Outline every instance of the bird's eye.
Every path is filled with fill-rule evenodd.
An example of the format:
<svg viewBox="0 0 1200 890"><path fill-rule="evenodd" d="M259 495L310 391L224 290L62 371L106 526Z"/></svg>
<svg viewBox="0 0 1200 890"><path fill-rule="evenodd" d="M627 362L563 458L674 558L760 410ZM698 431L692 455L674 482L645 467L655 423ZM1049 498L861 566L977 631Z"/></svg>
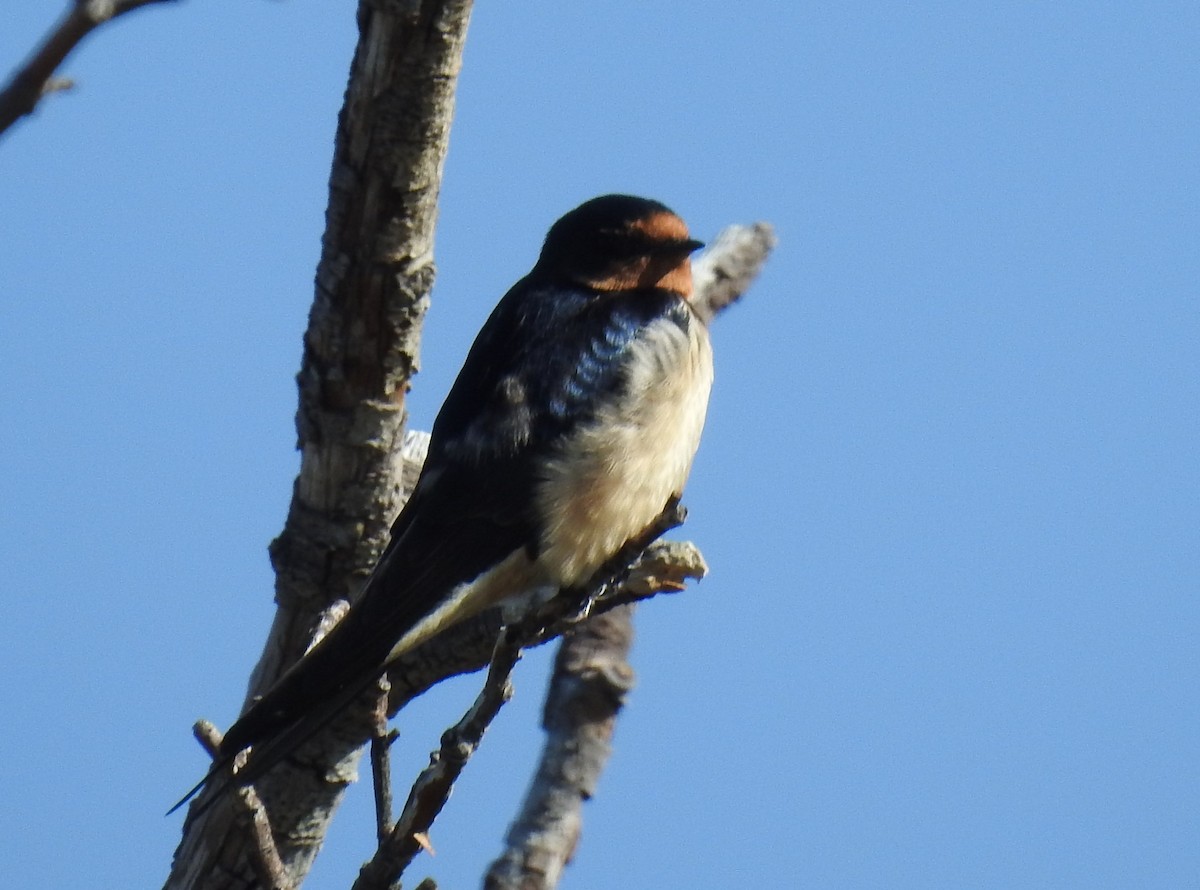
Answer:
<svg viewBox="0 0 1200 890"><path fill-rule="evenodd" d="M599 231L598 241L606 253L615 256L633 257L647 252L648 245L647 240L641 233L622 228L623 229L604 229Z"/></svg>

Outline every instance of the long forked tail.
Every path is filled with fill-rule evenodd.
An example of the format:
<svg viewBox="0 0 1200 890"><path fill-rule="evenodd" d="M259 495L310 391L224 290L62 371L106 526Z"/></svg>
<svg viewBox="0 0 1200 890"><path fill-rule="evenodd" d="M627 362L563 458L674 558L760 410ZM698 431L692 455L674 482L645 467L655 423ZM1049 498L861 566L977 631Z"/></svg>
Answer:
<svg viewBox="0 0 1200 890"><path fill-rule="evenodd" d="M251 785L325 728L343 711L379 678L372 673L360 682L346 687L333 696L323 701L270 737L250 747L244 764L234 772L230 767L239 752L219 753L205 776L168 810L166 815L171 815L194 798L207 787L211 790L192 808L191 817L197 817L206 811L231 788Z"/></svg>
<svg viewBox="0 0 1200 890"><path fill-rule="evenodd" d="M194 798L203 789L211 784L223 773L227 773L234 757L219 755L203 778L198 782L164 814L170 816ZM196 815L206 810L220 794L215 792L208 800L198 807ZM218 789L222 790L232 784L232 777L230 773L220 785Z"/></svg>

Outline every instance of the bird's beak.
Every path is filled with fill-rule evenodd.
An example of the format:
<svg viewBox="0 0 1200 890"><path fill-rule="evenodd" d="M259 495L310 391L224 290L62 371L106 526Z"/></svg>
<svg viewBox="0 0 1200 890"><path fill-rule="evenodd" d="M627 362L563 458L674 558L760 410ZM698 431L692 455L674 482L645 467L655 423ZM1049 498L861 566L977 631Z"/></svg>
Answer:
<svg viewBox="0 0 1200 890"><path fill-rule="evenodd" d="M651 250L654 254L673 258L686 256L705 246L703 242L692 239L680 239L662 242Z"/></svg>

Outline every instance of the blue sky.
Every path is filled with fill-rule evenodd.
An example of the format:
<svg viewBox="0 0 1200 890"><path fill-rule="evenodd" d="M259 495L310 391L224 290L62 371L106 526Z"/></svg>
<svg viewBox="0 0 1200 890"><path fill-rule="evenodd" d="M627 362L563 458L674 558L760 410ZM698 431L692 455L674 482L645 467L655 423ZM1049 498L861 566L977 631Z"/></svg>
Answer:
<svg viewBox="0 0 1200 890"><path fill-rule="evenodd" d="M718 380L686 503L713 574L690 592L642 608L634 662L640 676L564 887L1185 887L1200 881L1200 655L1198 198L1200 9L1194 3L785 4L481 3L471 25L436 242L440 271L411 405L413 426L427 429L472 337L497 297L531 265L549 222L588 196L619 189L665 200L707 238L728 222L772 221L781 245L752 295L715 324ZM95 887L157 886L165 876L181 821L161 814L205 767L188 727L196 717L232 720L273 610L266 544L281 529L294 473L294 386L323 220L332 137L354 39L351 4L234 1L150 8L96 35L65 67L80 85L0 140L0 412L0 555L4 563L0 850L12 886ZM517 673L517 697L490 732L432 835L438 853L409 872L470 888L497 851L535 756L548 650L530 654ZM403 715L395 772L413 776L478 682L452 682ZM371 849L370 794L354 788L308 886L346 887ZM0 64L12 65L48 24L55 5L18 0L0 33Z"/></svg>

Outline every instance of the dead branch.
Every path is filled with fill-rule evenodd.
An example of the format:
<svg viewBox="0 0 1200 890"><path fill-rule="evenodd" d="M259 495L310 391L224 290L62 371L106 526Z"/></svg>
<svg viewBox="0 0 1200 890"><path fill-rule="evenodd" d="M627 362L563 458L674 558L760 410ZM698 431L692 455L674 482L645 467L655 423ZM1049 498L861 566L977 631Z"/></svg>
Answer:
<svg viewBox="0 0 1200 890"><path fill-rule="evenodd" d="M383 841L370 861L363 866L351 890L389 890L418 853L429 845L427 833L448 799L455 782L482 739L483 734L503 705L512 696L511 673L520 656L522 646L519 632L514 628L501 633L482 690L462 719L443 734L439 749L431 755L431 763L421 774L412 788L405 806L391 833Z"/></svg>
<svg viewBox="0 0 1200 890"><path fill-rule="evenodd" d="M285 529L271 546L278 612L247 692L247 701L267 688L308 646L320 613L336 599L351 601L386 542L388 529L402 502L408 455L401 447L405 394L418 360L419 334L434 276L433 237L441 175L453 109L454 92L471 6L470 0L420 0L402 5L364 0L358 6L359 36L335 143L326 229L298 384L300 400L297 421L301 464ZM354 776L359 749L371 732L369 706L348 715L359 722L352 729L331 727L255 787L271 817L276 847L289 879L296 885L309 870L345 786ZM220 803L198 818L188 817L166 886L169 890L213 890L255 886L253 839L235 822L232 804Z"/></svg>
<svg viewBox="0 0 1200 890"><path fill-rule="evenodd" d="M410 701L446 678L479 670L486 666L502 626L501 610L492 609L469 621L449 629L395 663L388 676L393 692L389 710L394 714ZM622 571L619 579L606 583L591 602L590 615L599 615L618 607L641 601L662 593L676 593L684 588L686 581L701 579L707 572L707 566L697 548L689 542L656 541ZM537 632L526 639L526 645L539 645L564 633L579 615L568 606L569 598L554 598L525 620L537 626Z"/></svg>
<svg viewBox="0 0 1200 890"><path fill-rule="evenodd" d="M682 523L686 513L673 501L653 524L597 570L585 585L578 589L565 591L499 632L484 685L474 704L459 722L443 734L440 750L433 753L430 766L419 776L410 793L404 810L388 837L381 842L372 860L364 866L352 890L389 890L421 849L427 846L427 833L448 799L455 781L480 743L483 733L512 694L509 678L523 648L542 641L586 619L596 601L605 594L621 588L646 549L666 531Z"/></svg>
<svg viewBox="0 0 1200 890"><path fill-rule="evenodd" d="M733 225L723 229L695 261L693 268L696 296L694 302L705 319L710 319L742 297L760 273L777 242L773 227L767 222L758 222L751 225Z"/></svg>
<svg viewBox="0 0 1200 890"><path fill-rule="evenodd" d="M295 885L289 877L276 847L267 812L261 800L253 787L238 788L236 794L243 813L243 818L249 821L250 833L254 843L251 864L264 890L291 890Z"/></svg>
<svg viewBox="0 0 1200 890"><path fill-rule="evenodd" d="M360 33L335 147L326 230L299 381L300 401L297 423L302 460L287 524L271 549L279 608L263 655L251 679L247 701L267 687L307 648L317 619L332 601L351 600L385 544L387 531L404 498L404 480L419 463L399 447L407 383L418 361L419 334L433 278L432 233L460 54L471 7L469 0L427 0L401 5L362 1L358 13ZM271 818L275 845L288 880L297 885L310 868L346 784L352 780L361 748L373 731L372 700L365 698L255 788ZM237 824L233 804L213 806L200 818L187 820L167 889L258 886L255 839ZM484 666L497 638L500 617L493 612L433 641L391 672L391 711L445 677ZM662 584L622 584L599 598L596 612L659 589L678 590L679 580ZM695 574L703 564L694 550L661 576Z"/></svg>
<svg viewBox="0 0 1200 890"><path fill-rule="evenodd" d="M393 829L393 803L391 785L390 748L398 736L398 731L389 729L388 720L388 703L390 688L386 676L379 679L376 705L373 713L374 721L373 732L370 743L370 757L375 803L377 838L381 844Z"/></svg>
<svg viewBox="0 0 1200 890"><path fill-rule="evenodd" d="M490 866L483 885L489 890L527 890L554 886L578 843L582 827L582 801L592 797L601 772L608 759L617 716L634 681L634 672L627 659L633 637L632 604L590 617L563 640L558 651L543 714L543 727L548 737L530 789L520 811L507 832L505 852Z"/></svg>
<svg viewBox="0 0 1200 890"><path fill-rule="evenodd" d="M54 73L76 46L92 31L124 14L166 0L75 0L27 59L13 74L0 94L0 134L4 133L20 118L32 114L42 97L50 93L70 90L75 84L68 78L54 78Z"/></svg>

